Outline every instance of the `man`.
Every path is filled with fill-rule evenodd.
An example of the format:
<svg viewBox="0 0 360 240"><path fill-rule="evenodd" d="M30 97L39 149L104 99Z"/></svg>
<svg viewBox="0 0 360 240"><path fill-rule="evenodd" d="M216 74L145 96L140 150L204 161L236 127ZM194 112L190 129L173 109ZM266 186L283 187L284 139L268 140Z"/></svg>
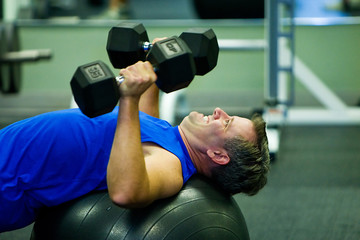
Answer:
<svg viewBox="0 0 360 240"><path fill-rule="evenodd" d="M197 172L213 179L227 191L231 193L243 192L252 195L265 185L269 161L269 157L265 132L265 124L259 117L252 121L244 118L229 116L218 107L210 117L194 112L185 118L179 126L173 127L164 121L157 118L159 114L158 102L159 90L154 83L157 77L149 62L139 62L119 72L126 79L119 87L121 94L118 107L112 112L93 119L86 118L78 109L65 110L47 113L15 123L1 130L0 137L0 232L7 231L26 226L35 220L38 209L45 206L54 206L86 194L94 190L108 189L111 199L117 204L124 207L140 207L148 205L158 199L169 197L177 193L190 176Z"/></svg>

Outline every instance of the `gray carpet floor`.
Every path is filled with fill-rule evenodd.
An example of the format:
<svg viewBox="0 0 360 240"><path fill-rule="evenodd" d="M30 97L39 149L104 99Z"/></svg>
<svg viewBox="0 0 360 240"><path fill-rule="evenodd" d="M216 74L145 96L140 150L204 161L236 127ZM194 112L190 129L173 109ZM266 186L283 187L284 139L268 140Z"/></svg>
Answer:
<svg viewBox="0 0 360 240"><path fill-rule="evenodd" d="M359 147L360 137L360 127L288 127L283 129L279 154L272 166L268 184L258 195L251 197L240 195L235 196L237 201L241 208L247 222L251 239L290 239L294 240L311 239L341 240L345 239L352 240L360 239L360 151Z"/></svg>

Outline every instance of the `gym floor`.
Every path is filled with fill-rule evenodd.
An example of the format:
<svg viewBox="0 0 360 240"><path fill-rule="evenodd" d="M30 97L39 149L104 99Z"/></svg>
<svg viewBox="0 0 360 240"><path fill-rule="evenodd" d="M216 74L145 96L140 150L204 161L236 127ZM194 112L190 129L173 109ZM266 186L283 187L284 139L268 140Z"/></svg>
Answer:
<svg viewBox="0 0 360 240"><path fill-rule="evenodd" d="M273 162L267 185L258 195L250 197L239 194L235 198L243 213L247 223L251 239L259 240L266 239L284 239L300 240L304 239L349 240L360 240L360 126L319 126L287 126L282 129L280 148L276 160ZM347 26L327 27L313 30L311 26L300 28L297 40L299 48L298 54L321 75L346 103L352 106L358 104L360 93L359 69L355 67L360 61L360 55L357 44L360 38L360 24L351 27L352 36L348 36ZM68 85L64 87L57 79L50 82L53 72L50 64L24 66L24 83L23 92L18 95L0 95L0 128L19 119L40 113L68 107L70 96ZM194 83L193 90L188 93L189 102L197 108L215 107L217 102L221 102L226 110L228 102L240 102L242 106L260 107L262 103L262 87L258 81L262 81L263 72L257 73L257 68L249 67L250 75L255 75L255 82L241 82L243 88L239 94L229 94L223 85L223 94L209 97L206 89L199 89L207 83ZM223 59L226 63L220 62L217 68L218 74L208 76L216 79L217 84L209 86L211 94L218 85L218 76L231 76L234 72L226 66L233 64L246 64L244 58L250 65L257 61L262 62L259 67L263 68L263 55L259 53L245 53L240 59L223 53ZM297 17L326 17L343 16L344 13L337 11L324 11L324 4L336 2L331 0L312 1L308 0L297 0ZM132 7L137 10L136 19L150 19L149 12L154 12L158 18L166 18L164 14L173 12L174 5L164 4L160 11L156 8L162 0L154 0L153 8L142 11L136 4L143 4L141 0L133 0ZM19 230L0 234L0 240L29 239L32 226ZM188 1L172 1L181 11L177 11L177 18L187 18L195 15ZM319 105L316 101L300 87L297 97L299 105ZM330 39L321 45L310 47L312 43L307 43L307 48L303 46L309 36L307 31L311 32L314 40ZM22 33L25 40L37 39L33 35L42 30L32 29L30 34L25 28ZM230 88L239 84L237 79L250 77L242 73L238 78L224 84ZM45 80L39 75L43 75L44 65L49 67ZM75 67L62 66L71 75ZM66 57L61 58L61 52L56 52L55 56L65 63ZM76 39L78 33L70 29L70 36ZM92 59L85 53L78 65L82 64L83 59ZM342 45L339 51L332 46L338 46L338 40ZM263 37L251 33L245 37ZM333 67L332 59L336 60L337 68ZM65 33L59 29L59 38ZM249 114L246 108L243 114ZM45 37L42 41L50 41ZM226 31L219 28L219 32ZM73 52L71 48L67 52ZM56 86L56 90L50 86ZM169 11L163 9L168 7ZM55 43L60 45L65 43Z"/></svg>

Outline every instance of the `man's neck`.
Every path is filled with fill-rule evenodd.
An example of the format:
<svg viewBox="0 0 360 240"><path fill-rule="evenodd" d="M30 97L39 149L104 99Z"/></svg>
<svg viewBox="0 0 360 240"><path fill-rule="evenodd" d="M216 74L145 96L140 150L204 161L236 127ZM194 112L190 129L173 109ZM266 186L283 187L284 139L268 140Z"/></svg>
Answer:
<svg viewBox="0 0 360 240"><path fill-rule="evenodd" d="M207 172L209 171L204 171L208 168L204 169L205 165L201 163L203 158L202 154L193 147L190 143L187 137L186 138L186 134L182 129L180 125L179 127L179 131L183 141L187 149L191 159L194 165L198 172L199 173L206 176L208 175Z"/></svg>

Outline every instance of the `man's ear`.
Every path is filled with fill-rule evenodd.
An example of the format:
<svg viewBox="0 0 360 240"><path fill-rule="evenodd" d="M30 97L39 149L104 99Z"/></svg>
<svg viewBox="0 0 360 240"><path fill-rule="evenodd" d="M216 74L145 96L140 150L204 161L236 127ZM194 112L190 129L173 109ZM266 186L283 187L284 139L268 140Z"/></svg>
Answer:
<svg viewBox="0 0 360 240"><path fill-rule="evenodd" d="M220 165L225 165L229 163L230 159L230 158L225 150L218 150L208 149L207 152L207 154L212 161Z"/></svg>

